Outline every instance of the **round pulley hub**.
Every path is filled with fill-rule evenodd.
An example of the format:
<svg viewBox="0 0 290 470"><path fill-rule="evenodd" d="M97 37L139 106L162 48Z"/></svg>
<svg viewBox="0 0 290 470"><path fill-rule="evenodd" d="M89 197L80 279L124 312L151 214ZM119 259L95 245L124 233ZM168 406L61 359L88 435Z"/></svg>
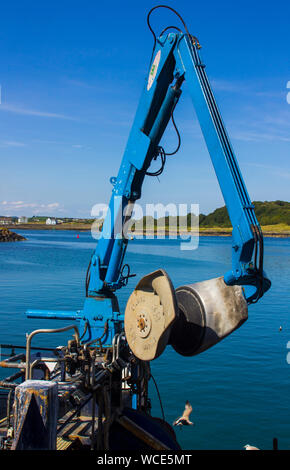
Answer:
<svg viewBox="0 0 290 470"><path fill-rule="evenodd" d="M138 313L137 314L137 333L139 329L139 333L140 337L145 338L150 334L152 324L150 315L145 309Z"/></svg>

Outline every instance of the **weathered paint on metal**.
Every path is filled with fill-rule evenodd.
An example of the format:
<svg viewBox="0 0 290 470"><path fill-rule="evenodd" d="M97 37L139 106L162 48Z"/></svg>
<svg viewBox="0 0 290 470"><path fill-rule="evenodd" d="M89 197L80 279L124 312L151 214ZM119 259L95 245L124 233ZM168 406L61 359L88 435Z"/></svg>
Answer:
<svg viewBox="0 0 290 470"><path fill-rule="evenodd" d="M12 446L12 450L29 449L47 449L52 450L56 449L57 422L58 414L58 386L56 382L36 380L27 380L15 388L14 411L14 438Z"/></svg>

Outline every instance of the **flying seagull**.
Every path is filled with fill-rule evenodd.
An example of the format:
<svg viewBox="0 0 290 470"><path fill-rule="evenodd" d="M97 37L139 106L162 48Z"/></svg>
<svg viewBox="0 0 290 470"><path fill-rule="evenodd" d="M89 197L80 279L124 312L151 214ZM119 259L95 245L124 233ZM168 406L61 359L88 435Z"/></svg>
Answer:
<svg viewBox="0 0 290 470"><path fill-rule="evenodd" d="M189 417L192 411L192 407L189 401L187 400L185 404L185 408L183 412L182 416L176 419L173 424L175 426L190 425L194 425L194 423L189 420Z"/></svg>
<svg viewBox="0 0 290 470"><path fill-rule="evenodd" d="M257 451L255 450L260 450L259 448L252 446L248 444L244 446L245 450L252 450Z"/></svg>

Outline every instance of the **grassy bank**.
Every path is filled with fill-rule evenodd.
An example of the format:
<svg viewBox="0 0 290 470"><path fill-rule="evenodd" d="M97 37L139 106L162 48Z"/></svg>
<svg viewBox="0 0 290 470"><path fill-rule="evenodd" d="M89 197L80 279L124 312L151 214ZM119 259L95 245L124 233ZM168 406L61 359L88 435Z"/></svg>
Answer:
<svg viewBox="0 0 290 470"><path fill-rule="evenodd" d="M83 224L71 222L55 225L49 225L37 223L32 223L12 225L7 227L7 228L15 230L52 230L56 231L67 230L72 230L81 232L84 231L90 231L92 227L88 224ZM290 226L285 224L277 224L273 225L268 225L262 226L263 233L265 237L290 237ZM231 236L232 231L231 227L217 227L219 226L207 227L201 226L199 229L199 236ZM162 233L171 234L169 233L173 233L168 230L168 227L160 227ZM148 234L156 233L152 229L147 231ZM143 233L139 231L135 231L137 236ZM184 230L180 233L186 233Z"/></svg>

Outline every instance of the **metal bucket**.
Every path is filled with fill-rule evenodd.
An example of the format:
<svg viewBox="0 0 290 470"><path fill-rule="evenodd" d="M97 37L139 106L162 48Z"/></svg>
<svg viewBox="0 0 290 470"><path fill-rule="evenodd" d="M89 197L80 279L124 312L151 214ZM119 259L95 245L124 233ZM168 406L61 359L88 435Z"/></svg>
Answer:
<svg viewBox="0 0 290 470"><path fill-rule="evenodd" d="M242 287L238 286L227 286L224 281L222 276L214 279L182 286L176 289L175 293L178 306L178 317L171 329L171 333L169 342L178 353L185 356L191 356L196 355L202 352L216 344L242 325L248 319L248 312L247 303L244 297Z"/></svg>

